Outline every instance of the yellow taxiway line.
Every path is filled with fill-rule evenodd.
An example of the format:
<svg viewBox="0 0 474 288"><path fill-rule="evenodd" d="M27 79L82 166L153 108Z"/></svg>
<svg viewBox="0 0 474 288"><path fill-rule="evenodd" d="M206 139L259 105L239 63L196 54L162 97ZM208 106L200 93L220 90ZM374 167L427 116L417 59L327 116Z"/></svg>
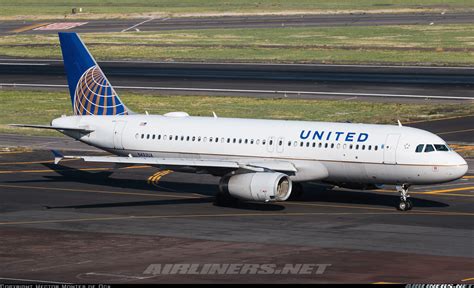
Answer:
<svg viewBox="0 0 474 288"><path fill-rule="evenodd" d="M428 194L430 195L435 194L446 193L460 191L470 190L474 190L474 186L470 186L466 187L456 188L450 189L436 190L424 192L423 194Z"/></svg>
<svg viewBox="0 0 474 288"><path fill-rule="evenodd" d="M51 191L77 192L86 193L112 194L118 195L137 196L158 197L165 198L188 199L192 199L203 198L201 197L186 196L178 195L166 194L158 193L160 194L144 193L134 193L130 192L110 191L99 190L85 189L76 189L66 188L44 187L40 186L18 185L10 185L0 184L0 188L2 187L7 188L30 189L46 190Z"/></svg>
<svg viewBox="0 0 474 288"><path fill-rule="evenodd" d="M163 171L159 171L149 177L147 181L150 184L157 184L162 177L167 175L173 172L172 170L161 170Z"/></svg>

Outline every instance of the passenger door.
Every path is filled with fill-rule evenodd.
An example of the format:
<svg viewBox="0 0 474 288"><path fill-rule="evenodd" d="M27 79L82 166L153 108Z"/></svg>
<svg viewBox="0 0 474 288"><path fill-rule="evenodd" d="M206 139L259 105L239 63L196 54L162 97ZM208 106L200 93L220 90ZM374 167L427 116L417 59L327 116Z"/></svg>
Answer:
<svg viewBox="0 0 474 288"><path fill-rule="evenodd" d="M123 144L123 134L126 123L127 122L122 120L119 120L115 121L114 133L113 137L114 147L116 149L124 149Z"/></svg>
<svg viewBox="0 0 474 288"><path fill-rule="evenodd" d="M396 152L400 135L401 134L388 134L384 146L384 152L383 150L384 159L384 163L387 164L396 164Z"/></svg>

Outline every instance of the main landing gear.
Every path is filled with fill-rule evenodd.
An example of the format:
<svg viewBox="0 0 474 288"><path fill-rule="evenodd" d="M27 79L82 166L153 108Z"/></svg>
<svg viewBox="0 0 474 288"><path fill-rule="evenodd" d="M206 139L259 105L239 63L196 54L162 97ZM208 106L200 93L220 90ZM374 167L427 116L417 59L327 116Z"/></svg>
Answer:
<svg viewBox="0 0 474 288"><path fill-rule="evenodd" d="M397 190L401 193L400 202L397 208L398 210L403 211L407 211L412 209L413 208L413 204L411 200L409 198L408 192L409 184L404 184L401 186L397 186Z"/></svg>

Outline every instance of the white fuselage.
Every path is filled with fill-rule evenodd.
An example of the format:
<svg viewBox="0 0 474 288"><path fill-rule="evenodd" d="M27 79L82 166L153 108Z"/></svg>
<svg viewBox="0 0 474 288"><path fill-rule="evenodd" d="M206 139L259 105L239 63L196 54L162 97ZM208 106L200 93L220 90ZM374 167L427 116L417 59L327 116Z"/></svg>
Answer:
<svg viewBox="0 0 474 288"><path fill-rule="evenodd" d="M75 116L58 118L51 122L53 126L79 127L95 131L83 137L73 131L65 133L86 143L121 156L146 157L166 157L220 159L243 159L263 161L270 160L283 160L291 162L299 170L290 178L294 181L305 181L320 180L337 183L408 184L425 184L451 181L463 176L467 170L467 164L463 158L450 149L446 151L416 152L416 147L421 144L438 145L447 144L441 138L429 132L414 128L390 125L378 125L347 123L221 118L183 116L178 113L172 117L157 115L87 116Z"/></svg>

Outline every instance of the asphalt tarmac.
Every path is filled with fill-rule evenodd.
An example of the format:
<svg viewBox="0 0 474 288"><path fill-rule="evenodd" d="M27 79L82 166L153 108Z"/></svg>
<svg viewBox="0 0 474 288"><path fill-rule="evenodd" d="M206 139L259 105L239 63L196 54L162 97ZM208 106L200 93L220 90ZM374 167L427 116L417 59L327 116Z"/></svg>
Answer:
<svg viewBox="0 0 474 288"><path fill-rule="evenodd" d="M467 12L459 12L455 13L417 13L373 14L358 13L352 14L292 15L241 16L197 17L188 17L174 18L166 17L158 18L91 20L81 20L79 15L71 19L59 20L17 21L0 21L0 34L15 34L19 33L32 34L42 34L63 29L44 29L47 25L65 22L81 22L83 25L66 30L83 33L143 31L178 30L189 29L244 28L308 27L349 26L390 25L428 25L462 23L474 23L474 14Z"/></svg>
<svg viewBox="0 0 474 288"><path fill-rule="evenodd" d="M472 283L472 268L474 264L474 251L472 243L473 220L474 171L470 169L466 177L451 183L413 188L411 193L415 208L407 212L399 212L395 208L399 196L391 186L378 191L356 191L306 184L304 196L297 200L273 204L241 203L234 207L219 207L214 202L218 179L211 176L161 171L145 166L115 169L109 165L92 165L77 161L67 161L58 166L52 164L52 156L48 150L0 152L0 233L2 237L0 271L0 281L24 283L42 281L68 283L74 282L127 283L234 283L334 283L339 282L374 283L379 282L402 283ZM323 274L236 274L208 275L194 274L150 275L145 272L151 264L170 264L174 263L217 264L273 263L279 265L303 263L329 265ZM103 153L70 151L67 154ZM474 161L467 160L471 168Z"/></svg>
<svg viewBox="0 0 474 288"><path fill-rule="evenodd" d="M281 64L237 63L177 63L138 61L104 61L99 64L108 78L118 90L130 90L143 92L152 91L165 94L208 95L264 97L281 97L299 99L357 99L373 101L420 102L433 101L456 102L471 102L474 98L474 74L471 67L434 67L358 65ZM0 87L58 89L66 89L66 80L62 61L33 59L7 59L0 59Z"/></svg>

